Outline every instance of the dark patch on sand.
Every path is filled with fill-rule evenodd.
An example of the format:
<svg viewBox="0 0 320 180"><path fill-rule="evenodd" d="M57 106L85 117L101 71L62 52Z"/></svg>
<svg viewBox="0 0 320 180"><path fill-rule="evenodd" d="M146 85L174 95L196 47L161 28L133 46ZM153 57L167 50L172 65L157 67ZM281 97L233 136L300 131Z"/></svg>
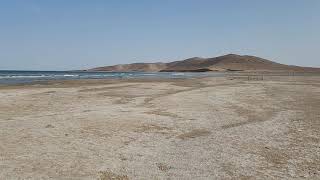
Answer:
<svg viewBox="0 0 320 180"><path fill-rule="evenodd" d="M128 176L126 175L119 175L109 171L101 171L99 172L100 178L99 176L98 180L129 180Z"/></svg>
<svg viewBox="0 0 320 180"><path fill-rule="evenodd" d="M177 137L183 140L194 138L205 136L208 136L211 132L205 129L197 129L193 130L189 132L181 134L178 136Z"/></svg>
<svg viewBox="0 0 320 180"><path fill-rule="evenodd" d="M170 170L171 168L171 167L163 163L156 163L157 166L160 171L166 172Z"/></svg>

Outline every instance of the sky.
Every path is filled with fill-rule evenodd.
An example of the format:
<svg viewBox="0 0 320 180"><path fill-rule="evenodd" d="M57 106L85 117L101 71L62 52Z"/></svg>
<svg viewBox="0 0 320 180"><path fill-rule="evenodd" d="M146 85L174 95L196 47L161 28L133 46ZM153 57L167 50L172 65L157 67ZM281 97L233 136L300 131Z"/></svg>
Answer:
<svg viewBox="0 0 320 180"><path fill-rule="evenodd" d="M320 48L320 0L0 0L0 70L66 70L85 69L99 66L138 62L166 62L193 57L213 57L231 53L246 55L254 55L281 63L295 65L320 67L320 60L319 56Z"/></svg>

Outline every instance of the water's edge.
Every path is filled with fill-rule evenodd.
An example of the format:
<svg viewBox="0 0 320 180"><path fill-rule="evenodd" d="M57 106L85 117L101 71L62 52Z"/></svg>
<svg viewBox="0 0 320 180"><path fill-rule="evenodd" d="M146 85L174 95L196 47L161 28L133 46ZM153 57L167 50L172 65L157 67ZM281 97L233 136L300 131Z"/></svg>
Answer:
<svg viewBox="0 0 320 180"><path fill-rule="evenodd" d="M211 73L213 72L207 73L191 72L186 73L168 72L98 72L76 71L16 71L0 70L0 84L19 84L32 83L41 81L62 80L90 79L120 79L127 78L125 79L136 78L181 78L200 77L211 76L220 77L224 75L224 73Z"/></svg>

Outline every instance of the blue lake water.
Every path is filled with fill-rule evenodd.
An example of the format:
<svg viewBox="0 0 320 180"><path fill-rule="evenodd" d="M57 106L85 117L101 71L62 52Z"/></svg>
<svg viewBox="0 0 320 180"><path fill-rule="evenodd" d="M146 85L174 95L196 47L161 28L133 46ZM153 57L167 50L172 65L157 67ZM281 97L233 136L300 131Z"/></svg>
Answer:
<svg viewBox="0 0 320 180"><path fill-rule="evenodd" d="M115 79L119 79L128 78L126 79L135 78L185 78L196 77L215 76L217 77L225 75L222 73L202 73L198 72L194 73L164 72L157 72L153 73L145 72L96 72L74 71L6 71L8 70L2 71L0 69L0 84L17 84L30 83L42 81L57 80L62 80L85 79L108 79L112 78Z"/></svg>

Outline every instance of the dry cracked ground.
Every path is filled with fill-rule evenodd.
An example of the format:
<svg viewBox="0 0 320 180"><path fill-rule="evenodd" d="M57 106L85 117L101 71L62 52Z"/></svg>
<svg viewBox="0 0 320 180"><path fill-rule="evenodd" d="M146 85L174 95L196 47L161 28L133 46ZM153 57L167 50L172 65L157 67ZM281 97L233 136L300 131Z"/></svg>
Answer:
<svg viewBox="0 0 320 180"><path fill-rule="evenodd" d="M296 77L270 77L263 80L248 80L244 78L207 78L164 80L96 80L60 82L19 86L0 86L0 179L100 179L104 180L153 179L320 179L320 76Z"/></svg>

